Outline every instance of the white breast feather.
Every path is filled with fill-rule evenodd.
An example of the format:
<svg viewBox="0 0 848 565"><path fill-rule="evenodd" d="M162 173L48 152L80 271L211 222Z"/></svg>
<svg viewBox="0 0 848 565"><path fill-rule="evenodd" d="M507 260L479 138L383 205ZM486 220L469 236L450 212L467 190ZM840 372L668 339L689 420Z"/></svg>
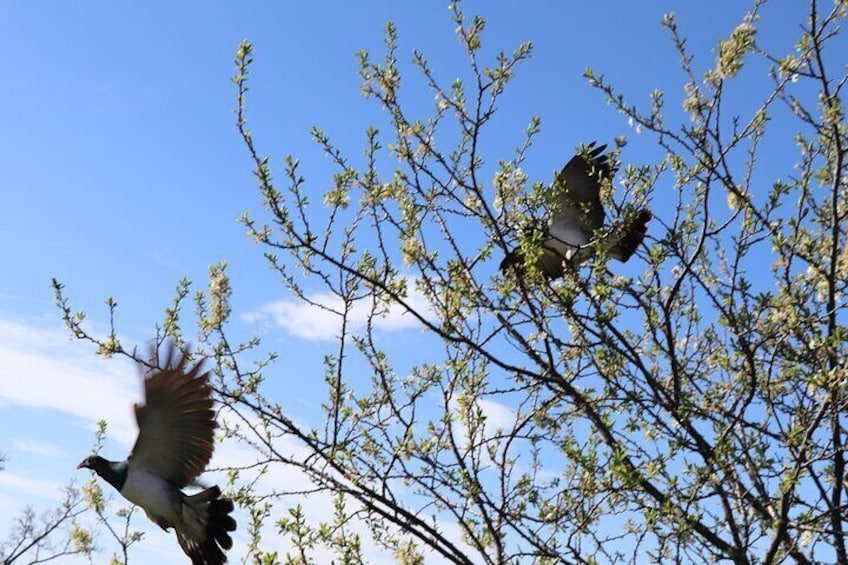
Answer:
<svg viewBox="0 0 848 565"><path fill-rule="evenodd" d="M174 500L168 483L161 478L142 469L138 469L130 466L127 478L120 493L127 499L143 509L151 520L160 523L164 521L172 525L179 523L179 517L174 510Z"/></svg>
<svg viewBox="0 0 848 565"><path fill-rule="evenodd" d="M551 237L546 241L545 246L553 250L564 257L568 257L578 247L586 245L590 241L591 235L586 233L581 224L580 217L578 213L568 213L571 211L564 211L549 221L548 227L548 231Z"/></svg>

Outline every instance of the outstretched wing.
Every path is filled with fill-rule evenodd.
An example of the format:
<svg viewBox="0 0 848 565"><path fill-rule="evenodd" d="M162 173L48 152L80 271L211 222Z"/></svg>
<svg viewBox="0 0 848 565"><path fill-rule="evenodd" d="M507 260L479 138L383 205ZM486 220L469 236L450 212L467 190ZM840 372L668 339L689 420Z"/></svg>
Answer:
<svg viewBox="0 0 848 565"><path fill-rule="evenodd" d="M211 458L214 447L214 430L216 425L207 372L202 370L202 361L189 368L185 351L176 351L169 345L166 354L164 369L151 372L144 377L145 405L135 404L135 414L139 429L139 434L129 459L132 463L181 487L188 485L203 471Z"/></svg>
<svg viewBox="0 0 848 565"><path fill-rule="evenodd" d="M584 147L569 161L556 177L553 187L553 211L549 223L549 234L561 242L572 247L585 245L590 241L594 232L602 227L605 215L600 195L602 184L611 177L614 172L607 154L603 153L607 145L597 147L592 143Z"/></svg>

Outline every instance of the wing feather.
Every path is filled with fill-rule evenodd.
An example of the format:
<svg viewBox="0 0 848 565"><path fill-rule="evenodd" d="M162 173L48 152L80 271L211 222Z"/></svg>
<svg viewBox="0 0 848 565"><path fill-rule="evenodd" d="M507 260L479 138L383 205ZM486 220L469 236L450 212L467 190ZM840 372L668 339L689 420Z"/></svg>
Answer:
<svg viewBox="0 0 848 565"><path fill-rule="evenodd" d="M603 153L607 145L596 147L596 143L592 142L574 155L556 177L554 184L554 203L556 208L550 222L552 235L556 237L556 231L565 229L566 237L563 241L571 245L581 245L586 242L572 241L575 233L582 233L587 242L591 237L594 231L602 227L605 215L601 199L601 189L603 182L611 178L614 172L608 155Z"/></svg>
<svg viewBox="0 0 848 565"><path fill-rule="evenodd" d="M214 447L215 414L208 379L209 372L202 370L202 361L190 367L186 351L175 351L174 347L169 344L163 369L150 372L144 377L145 404L135 404L135 414L139 429L139 434L129 458L133 463L181 487L191 484L199 474L203 472L211 458Z"/></svg>

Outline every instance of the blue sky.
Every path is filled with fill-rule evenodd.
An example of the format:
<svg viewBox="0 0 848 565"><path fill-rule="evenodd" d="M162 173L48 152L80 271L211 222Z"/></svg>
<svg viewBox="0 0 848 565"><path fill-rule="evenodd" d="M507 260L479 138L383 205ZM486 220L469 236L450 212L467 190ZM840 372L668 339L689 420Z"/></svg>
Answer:
<svg viewBox="0 0 848 565"><path fill-rule="evenodd" d="M113 425L105 455L122 459L135 435L129 406L141 394L135 369L125 362L98 360L89 347L69 340L53 302L50 277L63 281L76 307L87 311L92 329L102 330L107 320L103 299L111 295L119 302L119 330L131 344L149 340L179 278L187 277L202 287L210 263L229 261L237 332L262 332L268 345L280 351L299 393L287 400L297 417L310 417L309 400L320 396L320 360L327 347L327 326L310 313L294 307L236 218L261 206L247 155L234 126L233 58L240 41L248 37L256 50L248 105L250 125L261 151L279 163L286 154L295 154L317 195L329 186L333 169L308 136L313 124L322 128L355 160L361 158L365 127L382 121L378 106L360 96L356 52L362 48L380 56L385 22L397 23L403 60L409 61L412 49L422 50L445 83L464 73L465 60L444 2L203 3L199 2L79 2L14 0L0 3L0 70L4 79L0 100L0 337L0 448L9 458L0 478L0 540L9 529L8 519L28 503L44 509L60 499L55 486L89 479L74 466L91 449L94 421L107 417ZM531 115L542 117L542 131L524 168L532 180L549 180L577 144L628 134L624 162L648 163L660 155L650 138L640 138L580 76L587 65L604 74L636 102L645 102L655 86L669 90L669 111L678 112L683 80L676 55L660 23L663 12L674 11L701 71L713 63L715 42L729 34L749 7L741 1L714 2L497 3L467 2L465 12L488 18L484 55L532 40L535 56L518 71L483 142L487 167L509 157ZM758 41L783 53L791 50L800 17L783 3L765 6ZM177 546L140 518L135 525L149 533L151 542L134 553L136 564L179 553ZM407 66L407 94L413 104L431 104L432 98ZM742 80L735 96L756 101L759 76ZM417 331L399 320L383 329L384 335ZM260 315L269 309L281 313L276 319Z"/></svg>

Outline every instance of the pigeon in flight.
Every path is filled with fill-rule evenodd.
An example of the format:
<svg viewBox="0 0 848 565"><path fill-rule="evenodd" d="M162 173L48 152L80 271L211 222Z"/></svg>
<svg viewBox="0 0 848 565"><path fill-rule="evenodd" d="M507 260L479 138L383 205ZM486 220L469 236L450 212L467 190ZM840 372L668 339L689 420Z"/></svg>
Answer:
<svg viewBox="0 0 848 565"><path fill-rule="evenodd" d="M607 154L603 153L607 145L596 147L593 142L573 156L557 176L551 189L554 204L545 230L543 248L536 267L549 279L560 278L568 268L575 268L595 254L595 238L602 237L601 244L612 258L625 262L631 257L644 238L652 213L646 208L638 211L634 217L613 225L605 234L603 230L605 214L600 195L602 185L611 180L615 173ZM502 272L512 268L521 270L525 263L522 252L517 249L509 252L500 264Z"/></svg>
<svg viewBox="0 0 848 565"><path fill-rule="evenodd" d="M97 455L88 456L77 467L92 470L118 490L123 497L144 510L149 519L165 530L174 527L180 546L194 565L221 565L227 561L224 551L233 547L229 532L236 530L236 522L230 515L234 508L233 501L222 497L217 485L190 495L181 490L192 483L207 467L214 448L215 415L207 371L202 371L202 361L190 367L185 351L176 352L172 344L166 349L164 369L149 371L144 378L145 404L135 404L135 416L140 431L128 460L117 462L109 461Z"/></svg>

